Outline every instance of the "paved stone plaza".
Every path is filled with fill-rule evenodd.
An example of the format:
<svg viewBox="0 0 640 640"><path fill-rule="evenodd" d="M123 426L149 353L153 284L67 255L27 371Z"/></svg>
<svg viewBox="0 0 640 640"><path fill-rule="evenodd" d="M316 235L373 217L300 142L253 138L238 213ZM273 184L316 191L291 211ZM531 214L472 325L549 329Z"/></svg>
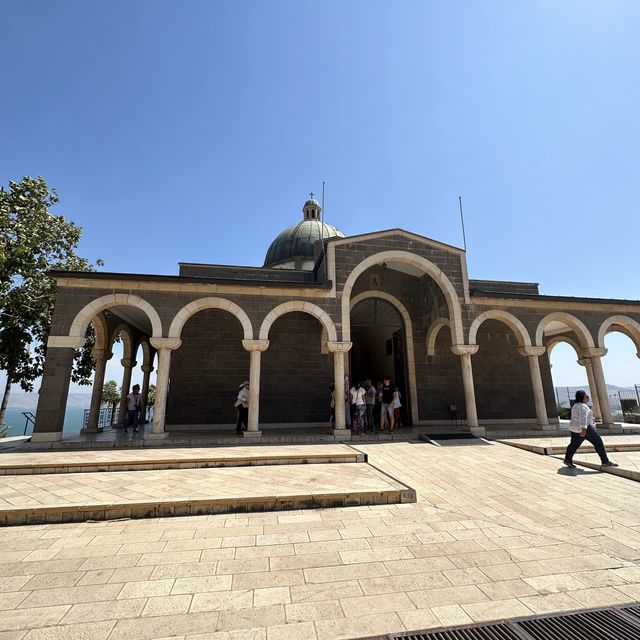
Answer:
<svg viewBox="0 0 640 640"><path fill-rule="evenodd" d="M193 640L347 638L555 611L564 611L640 600L640 493L634 481L587 469L571 474L555 459L501 444L434 446L424 443L401 442L358 446L375 466L418 490L417 503L333 509L12 527L0 530L3 547L0 553L0 639L143 639L178 638ZM263 471L291 471L301 467L263 467ZM350 465L322 465L333 470ZM21 476L26 482L39 476Z"/></svg>

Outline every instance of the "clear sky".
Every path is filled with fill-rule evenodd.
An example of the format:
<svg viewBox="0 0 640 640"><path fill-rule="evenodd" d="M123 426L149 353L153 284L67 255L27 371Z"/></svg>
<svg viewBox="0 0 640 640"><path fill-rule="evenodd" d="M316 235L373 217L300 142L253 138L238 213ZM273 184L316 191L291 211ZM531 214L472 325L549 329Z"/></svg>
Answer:
<svg viewBox="0 0 640 640"><path fill-rule="evenodd" d="M0 4L2 92L0 103L0 182L40 174L60 192L60 210L84 227L81 251L89 258L103 258L109 271L176 274L178 261L260 265L272 237L301 217L300 208L310 190L318 192L326 179L326 219L348 234L398 226L454 245L462 245L457 196L464 196L470 277L538 281L542 293L640 299L640 281L637 254L640 150L640 4L634 0L436 1L169 1L5 0ZM626 337L610 336L606 375L616 384L640 383L640 363ZM575 384L572 364L553 363L556 384Z"/></svg>

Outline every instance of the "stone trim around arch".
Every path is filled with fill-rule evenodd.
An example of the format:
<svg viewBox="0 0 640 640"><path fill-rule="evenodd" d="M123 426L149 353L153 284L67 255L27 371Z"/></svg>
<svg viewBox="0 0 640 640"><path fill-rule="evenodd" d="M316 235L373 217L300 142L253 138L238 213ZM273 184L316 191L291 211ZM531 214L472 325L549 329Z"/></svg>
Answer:
<svg viewBox="0 0 640 640"><path fill-rule="evenodd" d="M302 301L291 301L280 304L269 312L264 319L260 327L259 336L259 340L268 340L270 328L277 318L287 313L294 312L304 312L316 317L321 324L326 329L329 342L337 342L337 333L335 325L330 316L321 308L311 303Z"/></svg>
<svg viewBox="0 0 640 640"><path fill-rule="evenodd" d="M566 336L552 336L546 344L547 352L550 359L552 351L557 345L561 343L565 343L571 346L575 350L577 359L580 359L580 354L581 348L578 342L576 342L573 338Z"/></svg>
<svg viewBox="0 0 640 640"><path fill-rule="evenodd" d="M126 360L134 359L137 349L134 344L132 333L128 325L124 323L121 323L110 333L107 348L110 352L117 337L121 336L123 347L123 353L122 358Z"/></svg>
<svg viewBox="0 0 640 640"><path fill-rule="evenodd" d="M536 346L544 346L544 331L546 327L550 322L555 321L561 322L565 324L574 331L580 343L581 349L586 348L593 348L595 345L592 335L584 323L576 317L571 314L564 312L553 312L544 317L539 323L536 330Z"/></svg>
<svg viewBox="0 0 640 640"><path fill-rule="evenodd" d="M184 306L175 316L169 328L168 337L173 338L180 338L182 330L187 321L199 311L210 309L218 309L226 311L230 313L236 317L242 325L244 333L244 340L253 340L253 327L251 321L245 311L238 305L234 302L221 297L207 297L198 299Z"/></svg>
<svg viewBox="0 0 640 640"><path fill-rule="evenodd" d="M518 341L519 347L524 347L532 345L529 333L524 324L515 316L507 311L499 310L487 310L474 319L469 330L469 344L477 344L477 333L482 323L488 320L498 320L505 324L512 330Z"/></svg>
<svg viewBox="0 0 640 640"><path fill-rule="evenodd" d="M372 298L377 298L385 300L395 307L404 320L407 351L407 363L409 382L409 391L411 406L411 415L413 424L417 426L419 419L418 401L417 390L417 381L415 363L415 353L413 333L413 326L409 312L399 299L383 291L373 290L358 293L351 301L350 306L350 310L361 301Z"/></svg>
<svg viewBox="0 0 640 640"><path fill-rule="evenodd" d="M640 323L630 317L622 315L614 315L604 320L599 329L598 334L598 347L605 348L604 340L611 326L616 325L622 327L626 330L624 334L632 340L636 348L636 350L639 358L640 356Z"/></svg>
<svg viewBox="0 0 640 640"><path fill-rule="evenodd" d="M452 283L442 270L428 259L413 253L405 251L391 250L374 254L366 258L353 269L346 280L341 293L341 301L342 337L343 341L350 341L350 302L351 292L359 276L367 269L382 262L390 262L395 261L410 264L421 269L426 274L433 278L440 287L446 299L452 326L452 331L456 342L463 343L463 330L461 308L458 295Z"/></svg>
<svg viewBox="0 0 640 640"><path fill-rule="evenodd" d="M118 294L109 294L96 299L88 304L80 310L73 321L68 335L72 337L84 338L87 327L94 317L102 311L110 307L122 305L127 306L134 306L145 312L151 323L153 337L162 337L162 324L159 315L152 305L140 297L132 294L116 293Z"/></svg>
<svg viewBox="0 0 640 640"><path fill-rule="evenodd" d="M445 326L451 328L450 320L446 318L439 318L432 322L427 331L426 340L426 353L427 357L433 357L435 354L435 347L438 334L441 329Z"/></svg>

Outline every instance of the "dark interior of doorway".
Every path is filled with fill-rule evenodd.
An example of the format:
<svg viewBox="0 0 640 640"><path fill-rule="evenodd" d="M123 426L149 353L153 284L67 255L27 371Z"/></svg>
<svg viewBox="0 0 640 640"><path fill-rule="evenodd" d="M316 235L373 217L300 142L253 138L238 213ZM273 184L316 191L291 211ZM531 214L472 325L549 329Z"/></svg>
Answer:
<svg viewBox="0 0 640 640"><path fill-rule="evenodd" d="M350 379L352 383L371 379L376 385L385 375L389 375L401 394L401 412L403 425L410 425L409 399L406 369L406 338L402 319L394 307L384 300L378 299L370 299L357 304L352 313L351 334L353 345L350 351Z"/></svg>

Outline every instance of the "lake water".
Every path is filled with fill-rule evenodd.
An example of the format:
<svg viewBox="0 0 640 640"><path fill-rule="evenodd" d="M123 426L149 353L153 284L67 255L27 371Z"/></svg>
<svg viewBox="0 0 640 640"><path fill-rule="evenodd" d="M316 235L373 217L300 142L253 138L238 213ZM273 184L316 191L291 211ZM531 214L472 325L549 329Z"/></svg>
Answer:
<svg viewBox="0 0 640 640"><path fill-rule="evenodd" d="M5 420L6 424L11 426L8 435L10 436L23 435L25 426L25 418L21 412L32 412L35 416L36 410L35 406L32 408L8 408ZM68 407L65 414L64 430L65 434L70 433L79 433L82 427L84 416L84 407ZM31 434L33 425L31 423L27 431L27 435Z"/></svg>

